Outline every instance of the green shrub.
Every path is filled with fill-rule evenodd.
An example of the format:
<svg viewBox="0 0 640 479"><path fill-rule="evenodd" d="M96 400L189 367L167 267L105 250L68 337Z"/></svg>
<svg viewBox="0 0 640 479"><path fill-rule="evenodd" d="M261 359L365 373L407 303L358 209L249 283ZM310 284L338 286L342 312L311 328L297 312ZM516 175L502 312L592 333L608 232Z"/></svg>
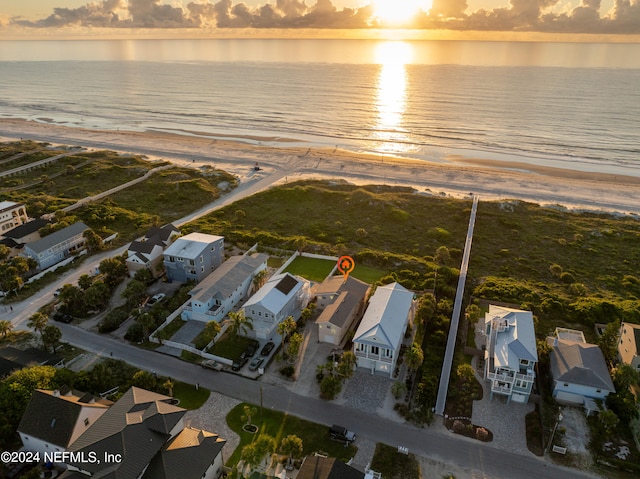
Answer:
<svg viewBox="0 0 640 479"><path fill-rule="evenodd" d="M108 313L106 317L102 320L99 326L99 333L108 333L114 331L129 317L128 308L117 308Z"/></svg>
<svg viewBox="0 0 640 479"><path fill-rule="evenodd" d="M295 372L295 368L292 366L284 366L286 367L282 367L279 371L282 375L288 378L291 378Z"/></svg>

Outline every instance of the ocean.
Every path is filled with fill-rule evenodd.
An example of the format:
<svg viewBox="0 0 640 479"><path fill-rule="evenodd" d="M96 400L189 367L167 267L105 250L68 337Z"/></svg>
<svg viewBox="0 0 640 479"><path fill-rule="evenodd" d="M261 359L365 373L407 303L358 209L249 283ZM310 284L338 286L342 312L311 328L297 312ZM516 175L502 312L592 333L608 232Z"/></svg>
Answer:
<svg viewBox="0 0 640 479"><path fill-rule="evenodd" d="M439 161L450 155L508 160L521 160L565 168L623 172L640 176L640 44L341 40L215 40L0 41L0 118L20 118L84 128L163 131L216 138L231 137L258 144L337 147L351 150Z"/></svg>

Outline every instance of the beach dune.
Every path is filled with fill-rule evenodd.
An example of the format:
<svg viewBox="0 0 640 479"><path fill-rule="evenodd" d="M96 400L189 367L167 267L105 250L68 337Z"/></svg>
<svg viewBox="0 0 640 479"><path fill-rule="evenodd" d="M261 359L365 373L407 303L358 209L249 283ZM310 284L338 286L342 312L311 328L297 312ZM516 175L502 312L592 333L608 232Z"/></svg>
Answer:
<svg viewBox="0 0 640 479"><path fill-rule="evenodd" d="M50 123L11 119L0 119L0 141L14 141L21 138L58 144L110 150L145 155L151 159L161 158L172 162L199 165L208 164L235 174L244 182L257 164L263 172L279 171L285 175L273 175L277 183L310 178L343 180L356 184L381 184L413 187L419 192L436 195L466 196L471 192L480 195L481 200L518 199L545 205L559 205L572 209L640 214L640 176L624 175L542 166L533 162L493 160L485 154L474 156L450 155L432 162L330 148L317 148L300 146L263 146L261 139L253 136L226 138L214 138L198 135L157 132L144 132L82 129ZM279 140L279 145L287 143Z"/></svg>

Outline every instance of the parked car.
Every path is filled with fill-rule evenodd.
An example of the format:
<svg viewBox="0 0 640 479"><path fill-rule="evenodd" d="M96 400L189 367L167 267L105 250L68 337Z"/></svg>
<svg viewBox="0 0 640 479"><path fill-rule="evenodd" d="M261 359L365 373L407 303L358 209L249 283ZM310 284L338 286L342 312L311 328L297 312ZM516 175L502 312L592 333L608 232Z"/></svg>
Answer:
<svg viewBox="0 0 640 479"><path fill-rule="evenodd" d="M152 305L163 300L166 296L164 293L159 293L155 295L148 301L147 305Z"/></svg>
<svg viewBox="0 0 640 479"><path fill-rule="evenodd" d="M264 346L261 351L261 356L268 356L275 346L275 345L273 342L269 341Z"/></svg>
<svg viewBox="0 0 640 479"><path fill-rule="evenodd" d="M66 314L59 311L54 314L52 319L55 321L65 323L71 323L73 319L73 317L67 314Z"/></svg>
<svg viewBox="0 0 640 479"><path fill-rule="evenodd" d="M259 342L255 340L252 340L249 344L245 350L244 355L247 357L253 357L257 351L259 347Z"/></svg>
<svg viewBox="0 0 640 479"><path fill-rule="evenodd" d="M233 362L232 366L232 370L235 371L239 371L248 361L248 357L244 357L244 353L239 359Z"/></svg>
<svg viewBox="0 0 640 479"><path fill-rule="evenodd" d="M220 363L214 360L205 360L200 363L202 367L214 370L215 371L220 371L223 369L223 365Z"/></svg>
<svg viewBox="0 0 640 479"><path fill-rule="evenodd" d="M331 438L335 440L342 441L350 443L354 441L356 437L355 433L351 431L344 427L337 425L332 425L329 429L329 434Z"/></svg>
<svg viewBox="0 0 640 479"><path fill-rule="evenodd" d="M252 360L249 366L249 370L254 371L255 371L260 368L264 361L264 359L263 357L259 357Z"/></svg>

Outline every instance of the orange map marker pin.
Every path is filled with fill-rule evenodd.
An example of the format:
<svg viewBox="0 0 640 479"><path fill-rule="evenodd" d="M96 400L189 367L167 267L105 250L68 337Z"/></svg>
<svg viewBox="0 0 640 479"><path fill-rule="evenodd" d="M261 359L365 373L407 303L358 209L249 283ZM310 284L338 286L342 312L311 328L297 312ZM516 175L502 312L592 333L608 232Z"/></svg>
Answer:
<svg viewBox="0 0 640 479"><path fill-rule="evenodd" d="M338 259L337 270L342 273L344 277L344 281L346 281L348 277L349 273L353 271L355 267L355 261L349 256L342 256Z"/></svg>

